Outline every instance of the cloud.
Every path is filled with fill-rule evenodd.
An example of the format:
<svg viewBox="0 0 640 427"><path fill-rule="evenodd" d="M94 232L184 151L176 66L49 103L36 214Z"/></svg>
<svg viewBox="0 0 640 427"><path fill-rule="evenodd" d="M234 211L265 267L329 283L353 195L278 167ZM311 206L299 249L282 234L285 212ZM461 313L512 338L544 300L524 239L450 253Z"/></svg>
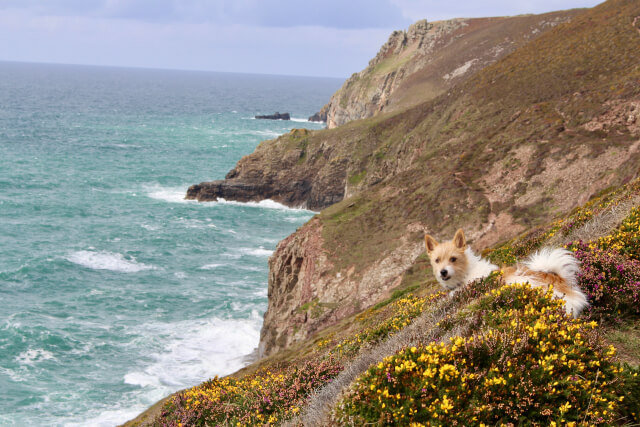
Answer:
<svg viewBox="0 0 640 427"><path fill-rule="evenodd" d="M3 0L0 9L19 9L35 15L90 17L113 19L123 19L144 22L171 23L183 22L202 23L210 23L218 25L240 25L287 28L309 26L343 29L382 28L400 28L408 26L411 22L404 16L400 8L389 0L315 0L302 2L298 0L221 0L214 1L208 0L49 0L45 2L34 0Z"/></svg>
<svg viewBox="0 0 640 427"><path fill-rule="evenodd" d="M446 2L439 0L390 0L390 2L401 10L403 16L411 21L415 21L421 19L436 20L449 19L459 17L477 17L506 16L532 13L537 14L552 11L575 8L593 7L604 0L495 0L473 1Z"/></svg>
<svg viewBox="0 0 640 427"><path fill-rule="evenodd" d="M174 22L170 23L140 22L134 20L55 16L31 16L22 11L0 12L0 60L180 69L276 74L345 77L365 67L370 59L389 36L389 29L335 29L316 26L294 27L261 27L242 25L212 25L208 23Z"/></svg>

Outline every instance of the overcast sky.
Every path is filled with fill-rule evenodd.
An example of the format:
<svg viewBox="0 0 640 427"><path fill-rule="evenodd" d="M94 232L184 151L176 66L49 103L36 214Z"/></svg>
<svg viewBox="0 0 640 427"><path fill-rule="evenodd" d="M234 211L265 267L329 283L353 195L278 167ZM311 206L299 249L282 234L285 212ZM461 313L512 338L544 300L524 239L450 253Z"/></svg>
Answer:
<svg viewBox="0 0 640 427"><path fill-rule="evenodd" d="M425 18L431 21L459 17L500 16L594 6L601 0L460 0L456 1L430 0L102 0L0 0L0 60L240 72L295 75L345 77L364 68L394 29L405 29L414 21Z"/></svg>

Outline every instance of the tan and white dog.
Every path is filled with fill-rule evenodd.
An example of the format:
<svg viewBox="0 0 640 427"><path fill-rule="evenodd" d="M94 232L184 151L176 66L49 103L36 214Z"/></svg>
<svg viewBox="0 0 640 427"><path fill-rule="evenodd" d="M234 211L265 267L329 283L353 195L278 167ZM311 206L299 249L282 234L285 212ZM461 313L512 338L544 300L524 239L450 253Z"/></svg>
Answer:
<svg viewBox="0 0 640 427"><path fill-rule="evenodd" d="M579 271L579 262L570 251L560 248L545 248L532 255L524 262L515 266L503 268L503 280L506 284L521 283L527 282L532 285L547 288L552 284L554 296L565 300L565 310L576 318L584 308L588 306L587 298L577 285L576 275ZM452 295L465 285L477 279L485 277L500 267L495 265L473 253L466 243L463 230L459 229L451 241L439 243L429 235L425 236L426 249L430 259L434 274L439 283Z"/></svg>

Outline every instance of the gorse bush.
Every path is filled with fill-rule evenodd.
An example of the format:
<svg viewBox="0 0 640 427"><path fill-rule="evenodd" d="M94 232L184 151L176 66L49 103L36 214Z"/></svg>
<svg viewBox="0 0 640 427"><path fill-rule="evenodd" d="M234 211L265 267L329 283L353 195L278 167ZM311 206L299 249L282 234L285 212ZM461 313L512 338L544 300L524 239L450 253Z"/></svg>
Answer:
<svg viewBox="0 0 640 427"><path fill-rule="evenodd" d="M265 369L241 379L231 377L221 378L216 377L200 385L176 394L165 407L163 413L164 425L177 426L238 426L274 424L297 414L310 392L329 381L342 370L342 366L331 359L315 362L309 362L300 367L292 367L273 371Z"/></svg>
<svg viewBox="0 0 640 427"><path fill-rule="evenodd" d="M430 305L434 302L447 296L446 292L439 292L423 297L418 297L410 294L391 303L391 311L392 315L387 318L340 342L331 352L346 355L352 355L359 351L363 344L367 343L371 344L379 341L384 338L391 336L396 332L407 326ZM368 311L359 316L360 320L365 320L370 311ZM321 341L320 345L325 345Z"/></svg>
<svg viewBox="0 0 640 427"><path fill-rule="evenodd" d="M334 410L334 422L347 425L465 425L536 424L543 425L612 424L619 416L619 407L626 397L620 367L611 362L616 350L601 346L594 329L598 323L570 319L562 312L562 300L552 299L552 293L522 285L507 285L491 292L483 298L482 304L490 308L486 313L487 329L468 337L453 337L450 341L408 348L370 368Z"/></svg>
<svg viewBox="0 0 640 427"><path fill-rule="evenodd" d="M605 249L613 249L619 253L627 256L632 259L640 260L640 206L632 209L630 213L624 220L618 229L610 235L599 238L597 242L599 247Z"/></svg>

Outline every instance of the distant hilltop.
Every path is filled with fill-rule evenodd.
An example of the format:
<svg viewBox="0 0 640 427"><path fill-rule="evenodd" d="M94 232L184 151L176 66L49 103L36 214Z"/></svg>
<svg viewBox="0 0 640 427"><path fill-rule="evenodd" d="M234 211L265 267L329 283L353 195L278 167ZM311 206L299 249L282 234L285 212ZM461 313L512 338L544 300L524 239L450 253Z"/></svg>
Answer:
<svg viewBox="0 0 640 427"><path fill-rule="evenodd" d="M365 69L352 75L319 112L311 116L308 120L326 122L328 128L334 128L348 122L373 116L381 112L398 111L434 98L471 77L478 71L495 62L554 27L569 20L580 11L570 10L537 15L448 20L432 22L421 20L413 24L405 31L394 31Z"/></svg>

